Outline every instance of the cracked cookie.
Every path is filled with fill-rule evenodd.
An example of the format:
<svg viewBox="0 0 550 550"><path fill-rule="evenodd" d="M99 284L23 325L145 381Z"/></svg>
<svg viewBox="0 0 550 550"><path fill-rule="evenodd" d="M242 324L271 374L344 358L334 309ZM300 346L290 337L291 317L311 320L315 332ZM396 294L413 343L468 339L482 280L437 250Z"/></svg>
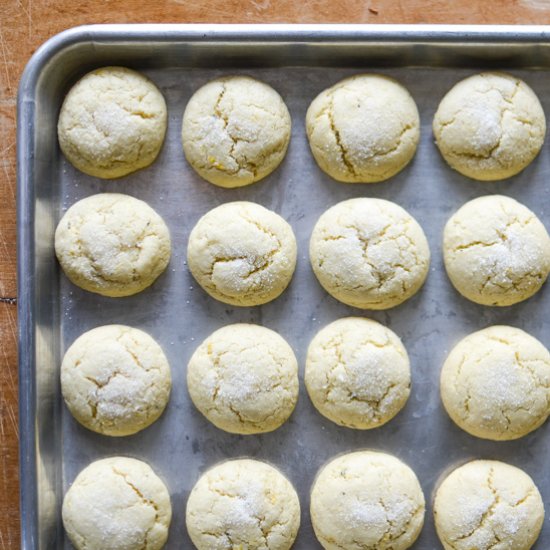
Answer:
<svg viewBox="0 0 550 550"><path fill-rule="evenodd" d="M157 88L149 79L137 72L123 67L103 67L86 74L71 88L62 105L57 128L60 147L65 156L76 168L89 175L107 179L118 178L148 166L156 159L164 140L167 124L167 110L164 98Z"/></svg>
<svg viewBox="0 0 550 550"><path fill-rule="evenodd" d="M266 303L278 297L289 284L295 269L297 250L295 237L291 227L281 216L255 203L242 201L223 204L211 210L198 221L190 234L187 255L189 269L200 286L212 297L227 304L238 306L252 306Z"/></svg>
<svg viewBox="0 0 550 550"><path fill-rule="evenodd" d="M157 550L162 548L166 542L172 513L169 493L165 485L148 465L140 460L124 457L113 457L93 462L79 473L64 497L62 509L62 518L64 527L76 550Z"/></svg>
<svg viewBox="0 0 550 550"><path fill-rule="evenodd" d="M545 513L542 498L532 479L524 472L518 468L498 461L476 460L459 467L443 480L436 492L434 502L434 515L437 534L445 550L528 550L535 544L542 527Z"/></svg>
<svg viewBox="0 0 550 550"><path fill-rule="evenodd" d="M267 84L246 76L230 76L213 80L202 87L191 97L183 115L182 134L183 149L188 162L199 175L209 182L222 187L233 188L248 185L263 179L276 169L285 156L291 134L291 118L285 103L277 92Z"/></svg>
<svg viewBox="0 0 550 550"><path fill-rule="evenodd" d="M108 325L93 329L81 335L67 350L61 365L61 389L66 404L75 419L88 429L105 435L122 436L134 434L149 426L159 418L168 403L171 386L171 377L169 364L162 350L153 338L143 331L123 325Z"/></svg>
<svg viewBox="0 0 550 550"><path fill-rule="evenodd" d="M447 273L455 289L466 298L479 304L491 306L509 306L527 299L533 295L542 287L550 272L550 238L543 224L531 210L508 196L491 195L478 198L466 203L449 219L444 229L443 242L444 261Z"/></svg>
<svg viewBox="0 0 550 550"><path fill-rule="evenodd" d="M401 171L411 160L415 154L420 135L418 110L412 97L404 87L393 79L382 75L364 74L347 78L320 93L310 105L306 117L306 129L312 153L320 168L337 181L370 183L386 180Z"/></svg>
<svg viewBox="0 0 550 550"><path fill-rule="evenodd" d="M406 404L410 391L410 370L408 354L400 339L394 332L373 320L356 317L348 317L331 323L318 332L309 345L306 361L304 380L311 401L320 413L338 425L359 429L370 429L383 425L394 417Z"/></svg>
<svg viewBox="0 0 550 550"><path fill-rule="evenodd" d="M88 291L111 297L121 297L135 294L150 286L165 269L169 262L171 253L170 233L162 218L146 203L128 195L113 193L101 193L81 200L70 207L59 222L55 232L55 252L63 270L72 283Z"/></svg>
<svg viewBox="0 0 550 550"><path fill-rule="evenodd" d="M310 259L313 270L323 288L336 299L348 305L360 308L378 310L397 306L415 294L423 284L428 273L430 258L429 246L421 227L405 210L396 204L382 199L366 198L357 198L341 202L329 209L320 217L313 230L310 242Z"/></svg>
<svg viewBox="0 0 550 550"><path fill-rule="evenodd" d="M312 524L317 538L325 550L404 550L412 546L420 533L424 522L425 502L422 490L414 472L405 464L391 455L379 452L360 451L338 456L320 470L312 488L310 510Z"/></svg>
<svg viewBox="0 0 550 550"><path fill-rule="evenodd" d="M512 440L524 436L542 425L550 413L550 354L543 344L522 330L507 326L493 326L469 335L458 343L450 353L442 368L440 386L442 401L450 417L460 428L477 437L494 440Z"/></svg>
<svg viewBox="0 0 550 550"><path fill-rule="evenodd" d="M277 470L271 466L260 461L248 459L239 459L225 462L210 469L202 476L191 491L186 507L186 523L189 534L193 543L198 550L225 550L229 549L270 550L288 550L292 547L300 525L300 506L297 494L290 482Z"/></svg>
<svg viewBox="0 0 550 550"><path fill-rule="evenodd" d="M289 418L295 407L298 396L298 370L297 361L291 348L283 338L272 330L254 324L233 324L215 331L198 347L189 361L187 372L188 389L192 400L199 411L218 428L233 433L245 434L269 432L278 428Z"/></svg>
<svg viewBox="0 0 550 550"><path fill-rule="evenodd" d="M546 131L545 117L541 104L532 89L523 81L506 73L488 72L471 76L456 84L443 98L434 117L433 130L437 145L446 162L455 170L466 176L477 180L490 181L512 177L528 166L538 154L542 146Z"/></svg>

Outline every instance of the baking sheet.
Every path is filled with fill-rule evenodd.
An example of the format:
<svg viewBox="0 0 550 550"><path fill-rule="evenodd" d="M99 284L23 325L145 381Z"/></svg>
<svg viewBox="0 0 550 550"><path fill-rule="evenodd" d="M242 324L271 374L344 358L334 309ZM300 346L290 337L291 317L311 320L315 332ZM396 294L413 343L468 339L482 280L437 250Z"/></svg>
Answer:
<svg viewBox="0 0 550 550"><path fill-rule="evenodd" d="M39 489L50 496L52 517L39 520L56 524L58 545L71 548L59 527L60 486L64 493L79 471L91 461L110 455L127 455L146 460L166 482L172 498L173 516L167 549L192 549L184 524L185 505L190 489L206 469L224 459L247 456L267 461L279 468L297 488L302 506L302 523L294 548L301 550L319 549L309 519L309 490L317 470L334 455L359 449L377 449L397 455L414 469L423 487L427 503L425 526L414 550L440 549L433 524L431 500L435 483L450 469L472 458L497 458L525 469L534 479L550 512L550 472L547 465L550 442L548 423L528 436L514 442L493 442L476 439L457 428L444 412L439 397L439 371L449 349L466 334L496 323L520 327L550 346L550 319L545 314L550 304L548 284L531 300L506 308L488 308L471 303L457 294L446 277L441 256L442 229L449 216L466 201L485 194L504 193L527 205L550 227L550 146L546 142L539 157L520 175L503 183L482 183L467 179L447 167L432 141L431 122L440 99L455 82L485 67L478 54L466 68L401 68L402 58L374 71L395 77L407 87L417 103L421 119L421 139L415 159L400 175L380 184L341 184L328 177L316 166L307 143L303 122L309 103L320 91L347 76L372 69L368 56L352 68L308 66L262 69L255 65L224 68L212 56L210 68L192 68L191 58L178 58L169 66L151 70L152 62L130 65L148 75L168 100L169 122L166 142L156 162L151 167L116 181L101 181L78 172L55 151L58 162L54 191L42 200L57 201L57 220L73 202L95 193L108 191L127 193L148 202L164 219L171 230L173 251L169 268L149 290L129 298L109 299L73 287L55 266L52 295L60 294L59 322L38 331L37 342L44 368L38 365L39 384L51 384L58 401L43 404L42 414L51 415L51 439L60 442L57 452L58 478L50 472L39 478L49 484ZM397 308L376 312L354 309L336 301L319 286L308 263L308 240L316 220L327 208L345 199L363 196L391 199L408 210L422 225L431 247L432 261L427 282L418 294ZM252 436L231 435L217 429L195 410L186 392L186 364L198 344L217 328L236 321L257 323L278 331L293 347L300 365L300 397L292 418L274 433ZM162 346L172 367L173 387L170 403L161 419L138 435L111 439L81 428L61 403L57 378L62 353L83 331L108 323L128 324L149 332ZM244 73L269 83L283 96L292 116L292 138L284 163L262 182L241 189L225 190L205 182L194 173L183 157L180 138L182 111L193 92L214 77ZM383 427L367 432L338 427L317 413L308 398L303 382L304 361L309 341L319 329L335 319L352 315L368 316L388 326L402 338L411 359L412 391L408 404L398 416ZM236 200L251 200L279 213L292 225L298 241L298 262L292 284L277 300L254 309L230 307L209 297L194 281L185 263L188 234L200 216L219 204ZM540 98L546 113L550 113L550 71L513 70L514 74L526 80ZM55 221L42 214L38 195L35 215L37 236L42 222L44 238L50 238ZM536 550L550 548L550 526L546 520ZM36 307L48 308L50 298L43 294Z"/></svg>

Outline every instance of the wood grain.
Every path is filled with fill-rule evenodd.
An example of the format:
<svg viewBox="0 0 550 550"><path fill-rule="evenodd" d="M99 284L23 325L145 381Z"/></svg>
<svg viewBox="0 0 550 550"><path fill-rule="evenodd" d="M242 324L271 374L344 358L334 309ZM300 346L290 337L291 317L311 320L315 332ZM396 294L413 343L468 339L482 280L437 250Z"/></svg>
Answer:
<svg viewBox="0 0 550 550"><path fill-rule="evenodd" d="M0 359L0 516L0 550L19 547L18 472L16 309L15 151L15 110L17 85L24 66L39 45L58 32L80 24L104 23L172 22L185 23L271 23L278 22L301 23L450 23L473 24L550 24L550 6L548 0L464 0L456 2L445 0L308 0L302 2L294 0L162 0L145 3L137 0L1 0L0 5L0 185L2 199L0 203L0 324L2 348Z"/></svg>
<svg viewBox="0 0 550 550"><path fill-rule="evenodd" d="M17 408L18 404L17 393L16 310L16 304L1 302L0 307L0 330L2 346L0 357L0 519L0 546L1 550L19 547L18 485L18 439ZM10 268L13 273L15 267L2 263L2 270ZM4 231L5 223L2 219L0 231Z"/></svg>

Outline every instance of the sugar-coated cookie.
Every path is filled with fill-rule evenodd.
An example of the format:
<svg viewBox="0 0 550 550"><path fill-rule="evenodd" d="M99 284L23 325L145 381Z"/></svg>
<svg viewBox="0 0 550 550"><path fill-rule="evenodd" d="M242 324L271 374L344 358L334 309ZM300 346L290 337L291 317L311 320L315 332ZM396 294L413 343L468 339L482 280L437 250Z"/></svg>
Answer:
<svg viewBox="0 0 550 550"><path fill-rule="evenodd" d="M187 373L188 389L193 402L203 415L219 428L229 432L244 434L268 432L277 428L287 420L294 409L298 396L298 370L297 361L291 348L282 337L272 330L254 324L234 324L223 327L211 334L195 351L188 364Z"/></svg>
<svg viewBox="0 0 550 550"><path fill-rule="evenodd" d="M443 366L440 385L442 401L449 415L458 426L474 436L495 440L510 440L520 438L543 424L550 413L550 353L542 343L522 330L507 326L493 326L474 333L461 340L452 350Z"/></svg>
<svg viewBox="0 0 550 550"><path fill-rule="evenodd" d="M183 149L188 162L201 177L218 186L230 188L245 186L264 178L277 168L285 156L291 134L291 118L285 103L277 92L267 84L246 76L229 76L216 79L203 86L192 96L183 114L182 135Z"/></svg>
<svg viewBox="0 0 550 550"><path fill-rule="evenodd" d="M524 472L518 468L501 462L488 460L475 460L458 468L445 478L437 490L434 501L434 516L437 533L445 550L489 550L493 549L512 550L528 550L535 544L542 527L545 513L542 498L533 480Z"/></svg>
<svg viewBox="0 0 550 550"><path fill-rule="evenodd" d="M550 238L544 226L533 212L512 198L499 195L489 195L472 200L463 205L449 220L444 228L443 251L446 270L453 285L459 293L473 302L490 306L507 306L523 301L535 294L541 287L550 273Z"/></svg>
<svg viewBox="0 0 550 550"><path fill-rule="evenodd" d="M163 143L167 125L167 108L162 94L150 80L138 72L122 67L103 67L86 74L71 88L62 105L57 128L60 147L66 157L76 168L89 175L109 179L120 177L150 165L156 158Z"/></svg>
<svg viewBox="0 0 550 550"><path fill-rule="evenodd" d="M85 427L99 433L114 436L123 436L133 434L147 427L160 417L168 402L171 386L171 377L169 364L162 350L152 337L140 330L122 325L106 325L91 330L81 335L67 350L61 365L61 388L64 399L73 416Z"/></svg>
<svg viewBox="0 0 550 550"><path fill-rule="evenodd" d="M317 538L325 550L359 549L386 550L404 550L412 546L420 533L424 522L425 502L422 490L414 472L405 464L391 455L379 452L360 451L339 456L322 468L315 481L311 493L311 520Z"/></svg>
<svg viewBox="0 0 550 550"><path fill-rule="evenodd" d="M401 207L390 201L371 198L356 198L341 202L329 209L320 217L313 230L310 241L310 259L313 270L323 288L336 299L348 305L360 308L377 310L390 308L398 305L412 296L420 289L428 273L430 254L428 243L420 225Z"/></svg>
<svg viewBox="0 0 550 550"><path fill-rule="evenodd" d="M471 76L457 83L443 98L433 119L433 130L437 145L443 157L451 167L464 175L477 180L488 181L508 178L518 173L530 164L541 149L546 131L545 117L541 104L532 89L520 79L504 73L487 72Z"/></svg>
<svg viewBox="0 0 550 550"><path fill-rule="evenodd" d="M202 476L191 491L186 507L186 522L188 531L193 543L198 550L256 549L269 550L288 550L292 547L300 525L300 506L297 494L290 482L277 470L271 466L260 461L248 459L239 459L225 462L210 469Z"/></svg>
<svg viewBox="0 0 550 550"><path fill-rule="evenodd" d="M60 221L55 232L55 252L63 270L72 283L86 290L107 296L120 297L135 294L150 286L165 269L169 262L171 251L170 234L162 218L146 203L128 195L113 193L102 193L82 199L69 208Z"/></svg>
<svg viewBox="0 0 550 550"><path fill-rule="evenodd" d="M419 114L413 98L403 86L390 77L373 74L363 74L347 78L320 93L311 104L306 114L306 128L312 153L321 169L335 179L344 182L377 182L385 180L400 172L412 159L416 151L420 133Z"/></svg>
<svg viewBox="0 0 550 550"><path fill-rule="evenodd" d="M409 360L406 350L398 336L391 330L373 320L356 317L349 317L332 322L317 333L308 347L304 379L309 396L320 413L337 424L351 428L368 429L380 426L392 419L406 404L410 391L410 371Z"/></svg>
<svg viewBox="0 0 550 550"><path fill-rule="evenodd" d="M148 465L140 460L124 457L114 457L95 461L79 473L64 497L62 509L62 518L65 529L72 543L77 550L157 550L162 548L166 542L172 513L169 493L165 485Z"/></svg>
<svg viewBox="0 0 550 550"><path fill-rule="evenodd" d="M278 297L286 288L290 282L295 268L297 250L295 237L291 227L281 216L255 203L241 201L223 204L211 210L198 221L190 234L187 253L189 270L203 289L214 298L228 304L239 306L250 306L264 304Z"/></svg>

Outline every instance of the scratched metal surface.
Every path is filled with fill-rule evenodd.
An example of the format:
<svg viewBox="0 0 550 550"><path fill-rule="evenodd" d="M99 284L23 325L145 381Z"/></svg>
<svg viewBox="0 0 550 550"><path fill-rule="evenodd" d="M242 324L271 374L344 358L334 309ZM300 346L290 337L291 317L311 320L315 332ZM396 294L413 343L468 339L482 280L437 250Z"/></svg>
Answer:
<svg viewBox="0 0 550 550"><path fill-rule="evenodd" d="M327 460L340 453L368 447L393 453L412 467L420 479L427 501L425 528L413 549L428 550L440 547L433 526L431 501L434 487L444 472L472 458L500 459L525 469L535 480L547 505L550 499L550 473L546 465L550 446L548 424L520 441L500 443L475 439L454 426L441 407L438 388L440 366L451 347L464 335L492 324L509 324L523 328L550 346L550 320L545 313L550 305L550 291L546 287L531 300L505 309L486 308L466 301L453 290L445 274L441 254L441 232L448 217L467 200L488 193L505 193L528 205L550 227L550 149L546 143L540 156L521 175L502 183L473 182L451 171L437 153L429 126L440 99L456 81L487 66L507 68L500 57L495 63L494 51L480 47L475 53L451 59L455 68L401 65L430 65L427 54L408 47L408 59L388 50L382 58L364 43L351 58L333 58L347 67L319 67L327 61L312 53L300 67L293 67L292 43L279 66L263 69L261 56L221 62L215 50L194 63L192 54L172 60L162 57L162 68L153 68L155 58L131 60L131 43L125 58L131 66L144 71L164 93L170 113L166 143L154 166L119 180L106 182L78 173L54 147L44 153L43 161L54 160L52 178L43 192L37 189L35 231L38 245L37 284L43 289L35 306L46 322L38 323L36 341L38 367L36 378L39 401L37 423L40 507L38 516L43 547L70 547L59 525L60 498L80 470L92 460L111 455L127 455L146 460L168 484L172 499L173 519L167 549L191 548L183 520L186 499L192 486L204 470L223 459L246 456L265 460L280 468L297 487L302 505L302 524L295 546L297 550L318 548L309 520L309 489L317 471ZM310 232L320 214L339 201L360 195L391 199L407 209L422 224L431 246L432 262L428 281L419 293L400 307L382 312L361 311L336 302L321 289L310 268L307 251ZM304 116L310 102L322 89L349 75L371 70L390 75L404 83L417 102L422 122L421 141L413 163L390 181L373 185L342 185L320 172L311 156L304 130ZM238 436L224 433L208 423L192 406L185 385L186 363L198 344L213 330L233 322L255 322L274 329L287 339L299 359L301 388L298 405L290 420L274 433L256 436ZM61 355L77 336L92 327L113 322L127 324L146 330L162 345L172 365L173 389L170 404L161 419L142 433L126 438L106 438L78 426L61 402L57 378ZM182 153L180 139L182 112L190 96L201 85L218 76L239 72L255 76L277 88L290 109L293 125L291 143L285 160L278 170L259 184L235 190L224 190L204 182L188 167ZM101 191L125 192L146 201L165 218L173 238L173 253L169 268L150 289L132 298L111 299L93 295L71 285L56 267L51 246L52 230L65 209L79 199ZM405 409L386 426L370 431L356 431L338 427L316 413L305 392L302 376L307 345L317 330L334 319L351 315L366 315L392 328L402 339L410 355L413 381L411 396ZM298 240L298 263L292 284L279 299L257 308L233 308L213 300L197 286L184 264L188 234L199 217L214 206L233 200L253 200L281 214L292 225ZM518 66L513 72L527 81L539 96L546 111L550 113L550 71L525 70ZM547 520L536 549L550 548L550 527ZM46 100L55 114L63 96L58 91ZM85 70L77 68L65 82L65 86ZM43 129L54 140L54 126ZM83 63L86 69L95 64L93 58Z"/></svg>

